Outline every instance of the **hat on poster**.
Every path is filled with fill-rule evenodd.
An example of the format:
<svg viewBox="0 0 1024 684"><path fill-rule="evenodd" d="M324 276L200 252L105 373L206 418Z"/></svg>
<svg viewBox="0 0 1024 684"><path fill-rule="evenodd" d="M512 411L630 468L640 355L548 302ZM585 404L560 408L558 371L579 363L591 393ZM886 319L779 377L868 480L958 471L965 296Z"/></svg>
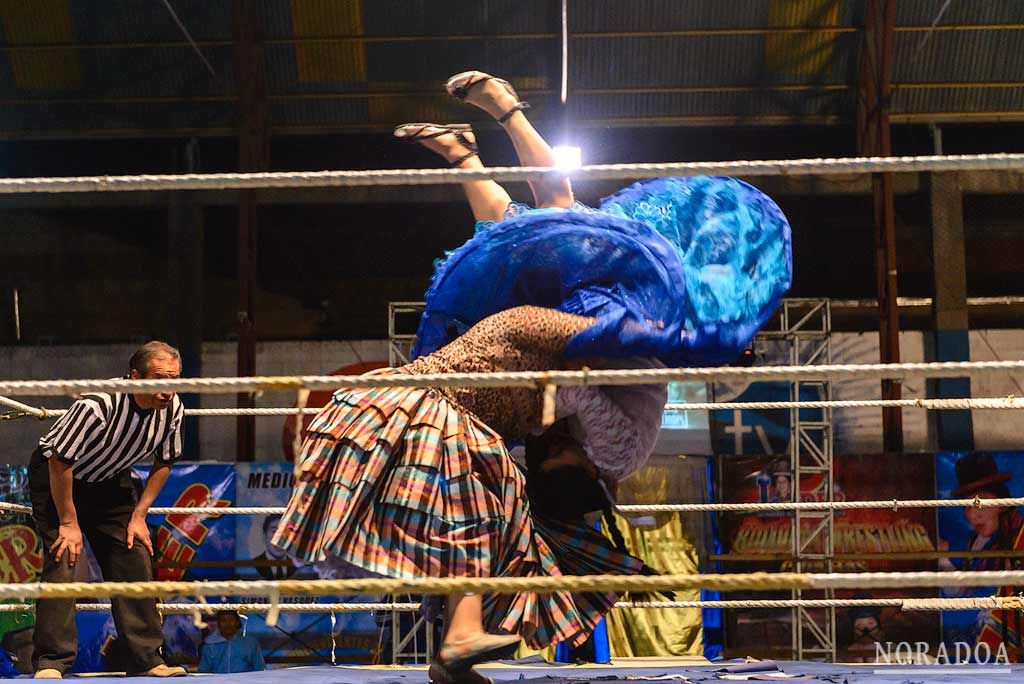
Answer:
<svg viewBox="0 0 1024 684"><path fill-rule="evenodd" d="M987 453L971 452L959 459L955 465L958 488L953 491L953 496L958 497L973 495L983 491L991 493L1000 498L1009 496L1008 488L1005 483L1013 477L1011 473L1000 471L993 456Z"/></svg>

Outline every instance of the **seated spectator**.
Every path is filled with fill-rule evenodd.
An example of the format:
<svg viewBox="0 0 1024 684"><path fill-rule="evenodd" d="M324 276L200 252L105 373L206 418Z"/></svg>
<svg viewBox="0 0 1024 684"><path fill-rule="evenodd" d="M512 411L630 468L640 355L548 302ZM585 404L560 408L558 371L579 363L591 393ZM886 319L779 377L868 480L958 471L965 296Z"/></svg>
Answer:
<svg viewBox="0 0 1024 684"><path fill-rule="evenodd" d="M265 665L260 645L254 637L240 634L241 620L236 611L218 611L216 620L218 631L205 640L202 646L199 673L232 673L265 670Z"/></svg>
<svg viewBox="0 0 1024 684"><path fill-rule="evenodd" d="M0 677L7 678L17 678L20 674L7 652L4 648L0 647Z"/></svg>

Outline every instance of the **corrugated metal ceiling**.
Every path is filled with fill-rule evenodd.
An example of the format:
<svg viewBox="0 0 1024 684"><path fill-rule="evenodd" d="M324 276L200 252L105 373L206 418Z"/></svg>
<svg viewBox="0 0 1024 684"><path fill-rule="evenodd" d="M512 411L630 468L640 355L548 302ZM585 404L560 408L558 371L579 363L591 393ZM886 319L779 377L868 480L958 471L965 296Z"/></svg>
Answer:
<svg viewBox="0 0 1024 684"><path fill-rule="evenodd" d="M865 0L579 0L570 3L570 117L596 125L812 122L852 122ZM534 116L556 115L560 64L558 0L259 0L256 5L262 35L271 127L278 133L386 128L402 121L467 115L444 97L439 84L451 73L473 66L509 77L535 105ZM65 0L35 0L31 3L0 3L0 137L72 137L81 135L220 134L234 130L238 115L234 62L232 2L169 0L216 73L210 75L161 2ZM944 4L941 0L899 0L895 38L893 120L1024 119L1024 2L952 2L933 31L930 27Z"/></svg>

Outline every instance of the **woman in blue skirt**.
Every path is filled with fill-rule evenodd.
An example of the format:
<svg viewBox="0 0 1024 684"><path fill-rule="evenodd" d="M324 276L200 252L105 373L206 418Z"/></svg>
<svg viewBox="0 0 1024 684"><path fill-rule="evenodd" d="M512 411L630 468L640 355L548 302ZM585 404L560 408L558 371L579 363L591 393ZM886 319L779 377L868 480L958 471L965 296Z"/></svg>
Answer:
<svg viewBox="0 0 1024 684"><path fill-rule="evenodd" d="M556 428L544 431L541 392L536 388L388 388L339 390L311 424L296 465L296 484L274 543L305 562L332 564L339 575L470 577L642 573L650 570L584 522L583 513L608 507L613 486L642 466L653 449L665 400L665 385L618 387L559 387L555 399ZM775 203L752 187L729 178L664 178L638 183L603 201L597 210L576 203L566 178L533 181L534 207L514 203L497 182L473 181L462 184L478 224L476 235L440 262L428 292L411 364L384 373L420 374L612 367L623 368L716 365L734 359L768 317L789 284L789 227ZM497 656L522 637L535 649L556 642L581 643L616 599L616 593L577 594L568 589L547 594L447 597L448 629L429 677L436 684L486 684L471 666ZM553 166L552 150L524 116L525 105L506 81L475 71L452 76L445 87L454 97L484 109L505 127L524 165ZM426 146L460 168L481 168L470 126L419 123L397 127L396 136ZM513 440L527 442L526 468L514 463L505 444Z"/></svg>

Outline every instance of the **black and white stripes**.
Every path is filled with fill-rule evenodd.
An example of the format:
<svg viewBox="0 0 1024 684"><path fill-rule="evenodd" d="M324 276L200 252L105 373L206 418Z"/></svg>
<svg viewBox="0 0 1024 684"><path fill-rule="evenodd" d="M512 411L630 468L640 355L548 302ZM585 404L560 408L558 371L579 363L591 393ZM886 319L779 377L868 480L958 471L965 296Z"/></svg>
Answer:
<svg viewBox="0 0 1024 684"><path fill-rule="evenodd" d="M75 479L91 482L98 482L117 475L127 468L151 456L158 463L172 463L181 456L182 446L181 430L183 407L177 394L165 409L141 410L130 394L118 393L84 394L38 443L45 458L55 457L72 465Z"/></svg>

